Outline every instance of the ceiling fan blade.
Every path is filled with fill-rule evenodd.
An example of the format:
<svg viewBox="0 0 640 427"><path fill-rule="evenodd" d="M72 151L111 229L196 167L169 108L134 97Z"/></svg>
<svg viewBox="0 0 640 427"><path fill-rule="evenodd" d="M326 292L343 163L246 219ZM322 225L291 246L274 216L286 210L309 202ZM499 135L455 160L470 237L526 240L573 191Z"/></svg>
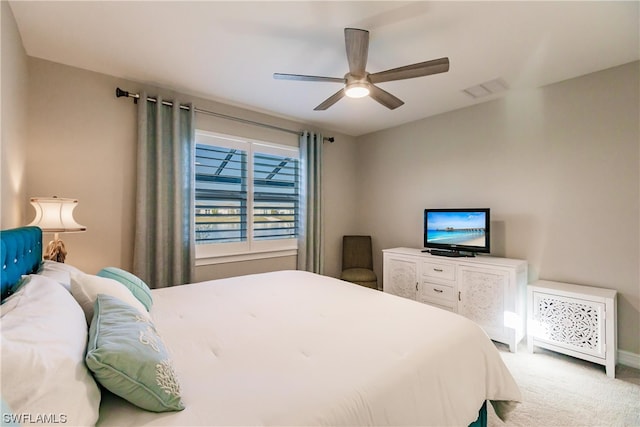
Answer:
<svg viewBox="0 0 640 427"><path fill-rule="evenodd" d="M370 85L370 92L369 96L379 103L392 110L399 107L405 103L398 98L393 95L374 85Z"/></svg>
<svg viewBox="0 0 640 427"><path fill-rule="evenodd" d="M315 76L292 74L274 73L273 76L274 79L289 80L307 81L324 82L331 82L342 83L344 84L346 80L343 78L339 78L319 76Z"/></svg>
<svg viewBox="0 0 640 427"><path fill-rule="evenodd" d="M343 88L328 98L316 107L313 109L316 111L326 110L338 101L343 97L345 96L345 92L344 88Z"/></svg>
<svg viewBox="0 0 640 427"><path fill-rule="evenodd" d="M447 72L449 69L449 59L445 57L437 59L414 64L371 74L369 76L371 82L376 83L414 78L440 73Z"/></svg>
<svg viewBox="0 0 640 427"><path fill-rule="evenodd" d="M348 60L350 73L355 76L364 76L368 57L369 37L369 32L365 30L350 28L345 28L344 32L345 34L346 55Z"/></svg>

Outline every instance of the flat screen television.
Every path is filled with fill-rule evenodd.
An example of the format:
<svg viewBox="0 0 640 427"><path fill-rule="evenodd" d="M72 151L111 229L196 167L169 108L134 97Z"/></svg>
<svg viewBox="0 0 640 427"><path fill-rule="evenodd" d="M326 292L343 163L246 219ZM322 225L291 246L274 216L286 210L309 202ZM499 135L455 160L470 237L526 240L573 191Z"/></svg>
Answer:
<svg viewBox="0 0 640 427"><path fill-rule="evenodd" d="M490 253L490 208L461 208L459 209L424 209L424 252L429 252L434 255L455 256L473 256L477 253Z"/></svg>

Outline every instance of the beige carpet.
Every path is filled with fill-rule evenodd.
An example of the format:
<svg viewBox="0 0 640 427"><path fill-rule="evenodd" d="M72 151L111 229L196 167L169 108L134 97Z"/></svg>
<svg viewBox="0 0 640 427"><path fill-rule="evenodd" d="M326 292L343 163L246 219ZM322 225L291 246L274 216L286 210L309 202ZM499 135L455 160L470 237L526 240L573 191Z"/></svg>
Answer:
<svg viewBox="0 0 640 427"><path fill-rule="evenodd" d="M520 345L517 354L509 353L505 345L496 344L505 362L521 389L524 401L515 407L505 424L498 418L489 404L488 419L488 426L640 426L640 371L638 370L618 365L615 379L607 377L603 366L570 357L542 349L536 348L534 354L529 354L525 345Z"/></svg>

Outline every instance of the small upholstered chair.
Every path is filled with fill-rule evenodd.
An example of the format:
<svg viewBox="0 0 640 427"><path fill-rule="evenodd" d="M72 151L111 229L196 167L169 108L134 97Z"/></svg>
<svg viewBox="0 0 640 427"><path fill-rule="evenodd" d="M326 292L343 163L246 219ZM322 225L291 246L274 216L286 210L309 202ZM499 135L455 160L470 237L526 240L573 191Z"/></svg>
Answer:
<svg viewBox="0 0 640 427"><path fill-rule="evenodd" d="M377 289L377 277L373 269L372 243L371 236L343 236L342 263L342 271L340 279L374 289Z"/></svg>

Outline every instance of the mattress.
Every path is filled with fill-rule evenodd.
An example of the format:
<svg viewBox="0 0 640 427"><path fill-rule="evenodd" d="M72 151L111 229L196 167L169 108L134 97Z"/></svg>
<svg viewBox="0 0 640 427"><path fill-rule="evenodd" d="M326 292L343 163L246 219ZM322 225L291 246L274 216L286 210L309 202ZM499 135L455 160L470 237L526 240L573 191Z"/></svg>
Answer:
<svg viewBox="0 0 640 427"><path fill-rule="evenodd" d="M104 391L98 426L136 426L147 425L170 426L255 425L276 426L299 425L447 425L466 426L475 420L484 401L509 402L521 400L520 391L493 344L479 327L466 318L440 309L331 278L301 271L281 271L152 290L154 305L151 313L157 329L171 353L186 407L183 411L158 414L142 410Z"/></svg>

